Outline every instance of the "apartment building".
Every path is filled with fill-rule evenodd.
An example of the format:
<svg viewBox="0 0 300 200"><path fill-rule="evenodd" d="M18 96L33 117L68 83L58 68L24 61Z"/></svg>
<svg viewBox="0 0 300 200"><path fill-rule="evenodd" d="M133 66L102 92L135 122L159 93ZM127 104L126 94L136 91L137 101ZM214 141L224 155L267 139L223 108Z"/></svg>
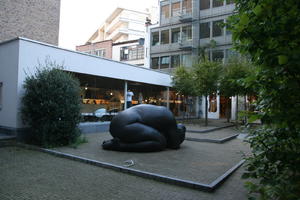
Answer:
<svg viewBox="0 0 300 200"><path fill-rule="evenodd" d="M160 0L160 6L159 23L156 25L149 26L147 30L149 35L146 39L146 43L148 47L146 53L146 66L152 69L166 72L171 74L177 66L191 67L193 63L197 61L199 53L199 48L205 48L208 59L222 61L231 56L232 38L231 34L224 25L228 17L233 14L235 6L232 0ZM231 119L235 119L235 112L236 98L233 97L229 99L219 95L212 95L207 98L209 103L208 110L208 117L217 119L225 117L225 113L227 109L231 110ZM204 97L188 97L175 93L173 99L177 99L178 105L174 104L174 109L183 114L188 113L190 117L203 116L205 108L204 102ZM229 105L225 102L230 101Z"/></svg>
<svg viewBox="0 0 300 200"><path fill-rule="evenodd" d="M54 45L58 45L59 26L60 14L60 0L32 0L28 1L20 0L0 0L0 42L12 39L18 37L25 37L36 40L48 43Z"/></svg>
<svg viewBox="0 0 300 200"><path fill-rule="evenodd" d="M84 45L77 46L76 49L78 51L103 57L123 62L140 66L144 66L144 39L146 34L146 30L145 23L151 21L151 19L158 19L155 16L155 10L148 9L149 12L145 12L137 11L121 8L117 8L104 22L97 30L88 40Z"/></svg>
<svg viewBox="0 0 300 200"><path fill-rule="evenodd" d="M149 26L150 37L148 43L150 47L149 58L150 56L149 62L146 64L151 68L169 72L171 73L175 67L182 65L188 67L190 67L198 54L198 47L208 47L212 40L216 44L214 48L207 48L207 54L210 59L215 60L221 60L229 56L232 44L231 33L221 24L234 12L234 5L232 0L165 0L160 2L160 21L158 26L154 27Z"/></svg>

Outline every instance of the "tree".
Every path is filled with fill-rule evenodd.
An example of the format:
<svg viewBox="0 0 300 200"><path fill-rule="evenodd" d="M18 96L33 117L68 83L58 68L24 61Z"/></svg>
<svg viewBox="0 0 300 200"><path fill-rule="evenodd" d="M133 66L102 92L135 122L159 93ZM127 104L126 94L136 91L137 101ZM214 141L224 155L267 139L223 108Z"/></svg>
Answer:
<svg viewBox="0 0 300 200"><path fill-rule="evenodd" d="M241 57L231 57L233 58L229 58L227 62L223 66L223 72L220 81L220 86L219 90L222 95L228 98L233 96L237 96L236 105L237 108L238 108L238 95L243 95L245 96L249 94L253 94L255 92L250 88L252 87L247 86L243 83L243 79L244 79L252 75L252 71L253 67L250 62L246 59ZM238 123L238 109L237 109L236 110L236 123ZM227 121L229 121L229 117L228 110L226 111L227 115ZM229 107L227 104L227 108ZM228 100L227 103L229 103Z"/></svg>
<svg viewBox="0 0 300 200"><path fill-rule="evenodd" d="M209 61L205 61L195 64L193 67L193 71L192 71L194 78L195 90L195 94L197 94L197 96L204 96L205 98L205 126L209 125L208 124L208 99L209 95L216 94L217 94L218 90L219 82L220 77L222 68L220 63L216 62Z"/></svg>
<svg viewBox="0 0 300 200"><path fill-rule="evenodd" d="M59 146L71 144L77 140L80 132L77 126L80 119L80 98L79 91L80 93L79 81L73 77L70 73L64 72L60 66L53 62L47 60L44 66L40 64L35 73L27 77L24 84L25 93L22 99L23 106L21 110L23 119L26 124L29 125L31 135L30 142L43 146Z"/></svg>
<svg viewBox="0 0 300 200"><path fill-rule="evenodd" d="M195 93L194 84L192 80L192 74L188 68L181 66L179 66L179 67L175 69L174 74L172 81L172 83L174 87L175 90L186 97L189 96L194 96Z"/></svg>
<svg viewBox="0 0 300 200"><path fill-rule="evenodd" d="M248 182L248 186L251 192L258 192L262 199L299 199L300 193L300 102L300 23L300 7L299 0L288 0L280 2L271 0L235 0L236 6L236 14L229 21L229 26L233 35L234 45L241 53L249 55L251 59L257 67L254 76L246 79L245 84L253 84L257 86L259 115L255 117L262 119L263 126L253 132L249 140L252 150L252 155L247 158L247 171L244 175L245 178L258 178L259 182L256 184Z"/></svg>
<svg viewBox="0 0 300 200"><path fill-rule="evenodd" d="M208 102L207 100L208 96L214 93L216 94L218 90L220 74L222 69L220 63L216 62L207 61L203 61L193 65L192 69L189 71L184 67L180 67L176 69L173 77L173 81L174 87L177 91L181 92L186 95L205 96L205 127L208 123Z"/></svg>
<svg viewBox="0 0 300 200"><path fill-rule="evenodd" d="M195 90L193 81L192 80L192 73L186 67L180 66L179 67L175 69L174 74L172 81L173 87L174 85L174 89L184 95L189 96L189 95L192 96L195 94Z"/></svg>

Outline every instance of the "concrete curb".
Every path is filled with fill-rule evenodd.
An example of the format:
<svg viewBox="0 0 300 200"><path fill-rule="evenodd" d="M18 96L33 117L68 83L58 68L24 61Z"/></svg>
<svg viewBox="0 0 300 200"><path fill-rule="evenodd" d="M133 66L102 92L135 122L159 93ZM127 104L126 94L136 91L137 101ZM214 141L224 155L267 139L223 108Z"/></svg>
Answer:
<svg viewBox="0 0 300 200"><path fill-rule="evenodd" d="M187 137L184 139L188 141L203 142L216 143L221 144L225 142L229 141L236 138L239 134L235 134L235 135L230 136L220 139L205 139L195 138Z"/></svg>
<svg viewBox="0 0 300 200"><path fill-rule="evenodd" d="M77 161L95 166L114 170L119 172L131 174L137 176L154 180L166 183L172 184L189 188L196 189L207 192L213 192L218 187L235 171L245 162L242 160L212 182L213 183L207 184L181 179L165 176L159 174L138 170L125 167L105 162L101 162L96 160L89 159L82 157L53 150L38 147L30 145L18 143L7 145L10 146L15 146L23 148L30 150L33 150L49 154L55 156L68 159L70 160Z"/></svg>
<svg viewBox="0 0 300 200"><path fill-rule="evenodd" d="M236 125L231 124L233 125L228 125L220 127L212 128L213 129L201 130L191 130L187 129L186 132L197 133L206 133L222 129L232 127Z"/></svg>

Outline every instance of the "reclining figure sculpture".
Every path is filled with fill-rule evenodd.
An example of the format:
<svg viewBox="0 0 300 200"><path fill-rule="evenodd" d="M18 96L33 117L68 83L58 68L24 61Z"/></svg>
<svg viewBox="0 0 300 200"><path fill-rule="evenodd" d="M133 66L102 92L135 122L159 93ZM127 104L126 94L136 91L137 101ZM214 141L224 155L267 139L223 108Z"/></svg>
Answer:
<svg viewBox="0 0 300 200"><path fill-rule="evenodd" d="M166 148L178 149L185 138L185 133L186 129L184 125L180 124L177 125L176 121L172 113L165 107L145 104L141 104L130 108L121 112L112 119L110 126L110 132L113 138L110 140L104 141L102 145L103 149L119 151L138 152L145 152L160 151Z"/></svg>

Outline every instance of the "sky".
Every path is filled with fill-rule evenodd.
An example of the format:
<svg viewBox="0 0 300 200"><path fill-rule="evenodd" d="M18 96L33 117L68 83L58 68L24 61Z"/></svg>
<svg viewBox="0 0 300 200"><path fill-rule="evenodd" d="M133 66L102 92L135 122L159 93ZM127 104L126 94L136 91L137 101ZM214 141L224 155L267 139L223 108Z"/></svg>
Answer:
<svg viewBox="0 0 300 200"><path fill-rule="evenodd" d="M109 15L118 7L130 9L135 10L145 11L145 8L158 4L158 0L61 0L60 19L59 42L59 46L63 48L74 50L76 45L81 45L85 43L90 37L100 26Z"/></svg>

